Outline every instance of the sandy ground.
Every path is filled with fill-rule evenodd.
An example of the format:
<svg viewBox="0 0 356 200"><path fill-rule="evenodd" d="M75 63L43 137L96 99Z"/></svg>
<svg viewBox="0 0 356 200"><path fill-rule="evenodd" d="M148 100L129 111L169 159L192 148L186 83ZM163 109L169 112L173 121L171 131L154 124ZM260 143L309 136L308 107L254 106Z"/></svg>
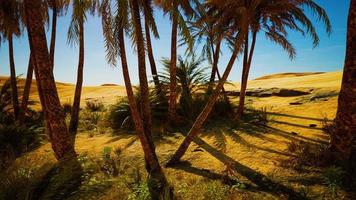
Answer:
<svg viewBox="0 0 356 200"><path fill-rule="evenodd" d="M234 169L242 180L258 185L258 181L248 173L261 174L267 178L285 185L290 185L297 189L306 186L314 193L319 193L325 187L319 183L307 185L303 182L311 177L320 176L320 172L307 171L303 172L297 172L291 169L284 168L278 165L279 160L293 156L286 150L288 144L294 141L302 141L310 143L326 143L328 138L321 130L321 121L326 117L330 119L334 118L337 107L337 95L321 101L306 102L300 105L289 105L290 102L294 101L299 97L281 97L251 98L250 105L256 108L266 107L271 114L271 121L268 129L262 130L254 126L230 127L222 123L214 127L207 127L200 135L205 144L201 144L203 150L195 151L199 145L194 144L189 147L188 152L182 159L188 161L191 165L177 169L164 169L176 189L181 182L186 182L191 179L202 180L205 172L221 174L228 166L219 161L224 160L232 163ZM133 162L143 166L143 157L140 143L135 135L124 135L114 136L107 134L90 137L84 133L80 133L76 141L76 150L81 154L87 154L94 157L101 154L104 146L123 149L123 155L125 162ZM249 88L269 88L273 87L288 88L318 88L327 91L340 89L342 72L328 72L330 73L298 75L288 74L284 76L280 74L273 75L249 82ZM90 98L97 98L108 104L115 102L118 96L125 96L124 86L100 86L98 87L84 87L82 100ZM164 138L157 144L157 151L161 161L165 160L169 155L175 151L184 137L178 134L176 136ZM62 103L69 100L74 92L74 85L58 84L58 89ZM32 153L47 160L54 160L50 145L46 144ZM267 199L283 199L282 197L268 192L254 191L264 194ZM238 90L239 83L227 86L227 90ZM33 87L30 98L36 98L36 93ZM310 124L316 124L313 128L309 127ZM196 199L200 199L197 195Z"/></svg>

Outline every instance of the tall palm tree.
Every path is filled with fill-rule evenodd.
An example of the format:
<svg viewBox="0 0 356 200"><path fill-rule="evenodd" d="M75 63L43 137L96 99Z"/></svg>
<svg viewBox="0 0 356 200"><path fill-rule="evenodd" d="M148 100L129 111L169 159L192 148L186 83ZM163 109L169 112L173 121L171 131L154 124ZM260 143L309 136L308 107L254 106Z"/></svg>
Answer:
<svg viewBox="0 0 356 200"><path fill-rule="evenodd" d="M153 185L149 185L151 194L153 199L160 199L170 193L166 188L169 187L166 179L159 164L151 134L151 130L148 130L149 126L145 122L148 118L143 118L151 113L142 114L147 111L143 109L141 115L140 113L134 95L129 73L126 55L124 34L126 32L130 34L133 41L137 48L139 64L139 70L145 70L143 42L143 38L139 12L139 3L135 0L118 0L115 9L115 15L112 17L110 5L110 0L105 0L102 2L101 9L103 30L105 41L105 45L107 53L107 59L110 64L116 65L116 57L119 55L121 59L121 64L123 71L124 80L132 117L136 131L140 140L144 154L146 170L151 178L158 180L163 187L158 188ZM140 84L145 86L145 77L142 77L144 73L140 72ZM147 77L146 78L146 90L148 90ZM133 30L129 24L134 24ZM140 90L141 94L146 91ZM141 106L147 106L141 103Z"/></svg>
<svg viewBox="0 0 356 200"><path fill-rule="evenodd" d="M153 77L153 80L158 92L161 92L161 88L159 79L156 65L153 52L151 38L151 33L149 32L152 32L154 37L158 39L159 37L158 31L155 22L153 15L152 1L148 0L147 3L143 3L144 17L145 37L146 41L147 51L148 56L151 69L151 73Z"/></svg>
<svg viewBox="0 0 356 200"><path fill-rule="evenodd" d="M190 32L185 21L185 17L192 17L194 14L194 10L191 5L192 0L156 0L156 3L162 8L165 13L169 13L172 22L171 43L171 55L170 59L171 63L170 68L170 86L169 91L170 91L168 112L170 121L173 126L176 118L177 91L176 93L177 87L176 74L177 52L177 48L178 28L181 34L188 43L188 47L192 50L193 42ZM181 9L183 12L185 13L181 13Z"/></svg>
<svg viewBox="0 0 356 200"><path fill-rule="evenodd" d="M22 23L21 21L20 4L18 1L12 0L2 0L0 3L0 12L2 16L2 19L0 19L0 25L1 29L0 30L0 38L6 39L8 42L9 52L10 74L11 86L12 98L12 102L14 113L15 120L18 118L19 110L19 104L17 87L15 66L14 55L13 38L21 36Z"/></svg>
<svg viewBox="0 0 356 200"><path fill-rule="evenodd" d="M43 17L41 12L37 12L41 9L42 4L41 0L24 0L26 20L27 29L30 46L31 51L35 60L35 72L42 108L45 114L45 118L48 122L48 133L56 158L59 160L65 159L69 157L75 157L76 153L74 149L73 143L65 123L63 110L62 111L53 74L51 67L51 63L47 46L45 30L43 24Z"/></svg>
<svg viewBox="0 0 356 200"><path fill-rule="evenodd" d="M75 92L70 121L69 130L72 135L76 135L77 131L78 124L79 118L80 103L83 80L84 60L84 24L87 18L87 12L91 11L92 15L93 14L95 7L94 1L90 0L73 0L72 4L73 10L71 23L68 32L68 43L73 44L79 44L79 57L77 73L77 79Z"/></svg>
<svg viewBox="0 0 356 200"><path fill-rule="evenodd" d="M47 6L52 9L52 21L51 25L52 29L51 31L50 50L50 56L52 67L53 70L54 66L54 55L55 51L56 33L57 21L57 17L63 14L67 9L70 2L70 0L48 0L46 3ZM29 97L32 80L34 65L33 59L30 54L25 85L24 88L19 117L19 121L22 122L24 121L26 112L27 112L28 104ZM46 8L41 11L46 18L44 18L44 22L48 22L48 9Z"/></svg>
<svg viewBox="0 0 356 200"><path fill-rule="evenodd" d="M222 76L210 97L206 105L200 114L195 121L188 133L186 137L177 150L166 164L168 166L177 163L184 154L195 136L198 134L201 128L211 112L223 86L227 79L231 71L235 61L238 55L241 51L241 48L244 43L245 35L247 34L249 21L248 18L241 16L246 16L248 11L243 4L236 5L232 10L231 6L227 3L222 3L221 1L217 0L216 1L212 0L207 3L211 10L217 11L215 17L222 26L227 28L230 32L235 34L233 42L233 51L229 61L224 72Z"/></svg>
<svg viewBox="0 0 356 200"><path fill-rule="evenodd" d="M338 101L338 107L335 121L335 125L336 129L331 136L331 144L341 158L343 158L348 164L347 168L350 173L348 176L356 182L356 111L356 92L355 94L356 86L356 51L355 53L356 45L356 0L351 0L349 11L348 22L347 34L346 55L341 88Z"/></svg>
<svg viewBox="0 0 356 200"><path fill-rule="evenodd" d="M264 0L257 4L253 1L244 1L247 7L257 6L253 11L248 13L252 21L249 28L250 33L246 35L244 51L242 76L241 83L239 107L237 116L238 120L242 116L244 109L245 96L248 78L254 52L256 42L257 34L261 32L265 34L266 38L281 46L285 50L288 52L290 59L295 57L296 52L292 44L287 40L287 29L301 33L303 35L308 34L312 37L314 48L319 44L319 38L315 28L311 21L304 13L302 9L304 7L308 8L318 20L323 22L327 33L331 34L331 26L330 21L326 13L326 11L312 0L292 1L270 1ZM291 15L286 15L284 11L289 8L289 12L294 13ZM252 36L251 46L249 48L249 36Z"/></svg>
<svg viewBox="0 0 356 200"><path fill-rule="evenodd" d="M237 32L237 38L234 44L234 50L231 58L226 68L222 78L219 82L215 90L204 109L198 117L184 140L176 152L167 164L177 163L184 154L194 137L198 134L200 129L211 111L219 92L227 78L236 57L246 42L247 35L249 34L249 27L256 24L253 16L260 12L260 7L274 2L278 2L278 4L271 6L273 11L262 16L262 27L267 29L266 36L271 39L289 52L292 57L296 53L293 47L286 38L287 33L285 27L291 28L303 33L304 33L302 28L306 28L307 32L311 35L314 40L314 45L318 40L317 35L310 21L306 16L302 7L307 6L313 10L321 8L314 3L315 2L309 0L301 1L267 1L243 1L245 0L238 1L234 0L221 2L220 0L212 0L207 3L211 10L217 10L215 18L219 24L224 25L223 27L229 27L231 31ZM275 22L269 18L280 17L282 20ZM301 27L296 24L301 22ZM280 7L284 8L278 10L275 8L280 8ZM324 24L329 24L326 20Z"/></svg>
<svg viewBox="0 0 356 200"><path fill-rule="evenodd" d="M50 50L50 57L52 65L53 65L52 68L54 67L54 61L55 47L56 41L57 23L57 17L67 10L69 3L70 5L70 0L49 0L47 1L48 7L52 9L52 21L51 25L52 29L51 31Z"/></svg>
<svg viewBox="0 0 356 200"><path fill-rule="evenodd" d="M212 87L214 84L216 75L218 76L218 80L222 79L221 78L218 66L221 50L221 46L225 36L228 40L232 40L230 39L228 30L226 30L218 24L216 24L216 19L213 19L211 14L207 13L206 7L202 4L198 4L197 8L198 18L193 24L193 28L195 41L200 43L202 39L203 41L202 55L207 58L212 68L210 78L210 82L209 93L213 89ZM225 101L229 103L229 100L225 90L223 86L222 90Z"/></svg>

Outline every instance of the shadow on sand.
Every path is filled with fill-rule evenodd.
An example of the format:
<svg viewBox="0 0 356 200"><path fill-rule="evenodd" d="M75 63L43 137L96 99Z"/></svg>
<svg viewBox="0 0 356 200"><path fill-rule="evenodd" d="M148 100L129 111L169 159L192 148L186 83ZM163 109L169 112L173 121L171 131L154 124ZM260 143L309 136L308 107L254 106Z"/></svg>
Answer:
<svg viewBox="0 0 356 200"><path fill-rule="evenodd" d="M236 161L230 157L221 152L199 138L195 137L193 141L207 152L233 170L241 175L245 177L252 182L257 185L259 190L271 193L280 197L282 196L286 197L286 196L290 199L307 199L307 198L290 188L278 183L274 182L264 175Z"/></svg>

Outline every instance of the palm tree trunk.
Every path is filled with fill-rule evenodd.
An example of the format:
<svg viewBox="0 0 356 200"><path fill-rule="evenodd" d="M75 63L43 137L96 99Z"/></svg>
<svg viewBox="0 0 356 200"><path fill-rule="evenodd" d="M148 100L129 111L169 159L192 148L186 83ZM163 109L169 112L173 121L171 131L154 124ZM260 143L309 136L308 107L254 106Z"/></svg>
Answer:
<svg viewBox="0 0 356 200"><path fill-rule="evenodd" d="M41 103L45 116L45 118L48 122L48 136L57 159L61 160L66 158L75 157L76 155L72 141L64 120L64 114L61 107L54 78L48 51L45 32L43 25L43 21L41 13L37 11L41 8L41 0L25 0L25 8L29 42L30 42L30 47L35 60L36 79L40 96Z"/></svg>
<svg viewBox="0 0 356 200"><path fill-rule="evenodd" d="M8 39L9 47L9 52L10 70L10 79L11 83L12 101L14 112L14 116L16 121L18 119L19 109L19 104L17 86L17 80L15 68L14 58L13 45L13 39L11 34Z"/></svg>
<svg viewBox="0 0 356 200"><path fill-rule="evenodd" d="M338 106L337 113L335 121L335 132L331 136L331 144L332 146L340 156L342 158L346 161L348 161L348 165L347 167L349 172L348 176L355 180L356 174L356 91L356 50L356 0L351 0L349 12L347 38L346 55L341 88L338 101Z"/></svg>
<svg viewBox="0 0 356 200"><path fill-rule="evenodd" d="M152 138L151 131L151 113L149 99L149 91L147 77L145 59L145 55L144 40L142 30L140 12L137 0L133 0L132 2L132 6L134 25L135 28L134 33L136 37L137 49L138 64L139 78L140 86L141 102L141 117L143 121L144 125L145 135L146 133L147 138ZM152 140L149 144L153 146L152 147L154 150L154 146Z"/></svg>
<svg viewBox="0 0 356 200"><path fill-rule="evenodd" d="M20 112L19 117L19 122L22 123L23 123L25 119L28 106L29 96L32 82L34 67L34 61L33 56L34 55L30 54L27 73L26 80L23 92L23 96L22 99Z"/></svg>
<svg viewBox="0 0 356 200"><path fill-rule="evenodd" d="M214 81L215 81L215 76L217 73L218 79L219 81L221 78L218 67L218 63L220 54L221 43L222 39L223 38L219 37L216 45L216 49L214 51L214 43L212 38L211 36L211 40L210 44L212 52L214 56L213 57L214 60L213 61L212 71L210 79L211 86ZM230 104L230 102L225 89L223 85L222 89L222 93L225 101L226 102L229 104Z"/></svg>
<svg viewBox="0 0 356 200"><path fill-rule="evenodd" d="M72 110L71 114L71 118L69 127L69 131L74 138L75 140L75 136L77 132L79 118L80 104L81 94L82 90L83 78L84 58L84 24L83 19L80 19L79 26L79 58L77 76L77 80L74 98Z"/></svg>
<svg viewBox="0 0 356 200"><path fill-rule="evenodd" d="M52 70L54 67L54 58L55 50L56 34L57 16L57 5L56 0L52 0L51 3L52 1L52 29L51 33L50 50L50 59L52 66Z"/></svg>
<svg viewBox="0 0 356 200"><path fill-rule="evenodd" d="M144 152L146 167L147 170L153 169L157 167L158 160L156 155L154 151L151 149L151 145L149 145L149 141L148 141L146 136L144 133L143 122L140 116L137 105L132 88L128 67L126 56L126 54L124 36L123 30L120 30L119 35L119 46L122 68L126 91L129 102L132 119L135 125L135 128L138 134Z"/></svg>
<svg viewBox="0 0 356 200"><path fill-rule="evenodd" d="M176 72L177 52L177 31L178 27L177 14L178 10L177 9L177 0L173 0L172 28L171 43L171 50L170 71L170 88L169 105L168 112L170 124L175 124L176 114L176 100L177 96L176 91L177 87Z"/></svg>
<svg viewBox="0 0 356 200"><path fill-rule="evenodd" d="M237 115L237 119L239 119L242 117L244 110L245 99L247 86L248 82L248 77L251 65L253 55L255 47L256 41L257 32L255 31L254 30L253 34L250 52L248 52L248 39L246 39L247 43L245 44L244 61L242 76L240 94L240 98L238 111Z"/></svg>
<svg viewBox="0 0 356 200"><path fill-rule="evenodd" d="M158 76L158 74L155 61L154 58L152 47L150 34L150 30L148 22L147 15L145 15L145 33L146 39L147 51L150 64L152 76L153 76L154 83L156 87L158 92L160 93L161 92L161 88Z"/></svg>
<svg viewBox="0 0 356 200"><path fill-rule="evenodd" d="M197 118L195 122L189 132L187 136L181 144L178 149L175 153L167 163L167 166L177 163L184 154L192 141L194 137L196 137L205 121L206 121L218 97L223 86L229 75L235 61L238 55L239 50L244 41L244 35L242 31L237 37L236 42L235 40L234 50L227 66L222 77L219 82L214 91L203 110Z"/></svg>
<svg viewBox="0 0 356 200"><path fill-rule="evenodd" d="M211 75L210 79L210 83L213 83L215 80L215 76L218 70L218 63L220 52L221 43L221 39L218 40L214 51L214 43L212 38L211 37L210 45L212 50L213 56L213 62Z"/></svg>
<svg viewBox="0 0 356 200"><path fill-rule="evenodd" d="M152 139L151 130L151 115L149 99L149 91L146 72L145 60L145 56L144 39L142 31L139 6L138 0L132 0L132 6L134 25L135 28L134 33L136 35L138 63L139 67L140 92L141 96L141 119L143 123L143 127L144 135L141 136L144 140L143 148L150 148L146 149L148 152L150 165L145 167L153 180L158 181L159 185L153 184L149 184L149 189L153 200L154 199L163 199L160 197L168 195L164 193L170 194L170 191L166 189L169 188L168 183L159 164L158 159L155 153L155 147Z"/></svg>

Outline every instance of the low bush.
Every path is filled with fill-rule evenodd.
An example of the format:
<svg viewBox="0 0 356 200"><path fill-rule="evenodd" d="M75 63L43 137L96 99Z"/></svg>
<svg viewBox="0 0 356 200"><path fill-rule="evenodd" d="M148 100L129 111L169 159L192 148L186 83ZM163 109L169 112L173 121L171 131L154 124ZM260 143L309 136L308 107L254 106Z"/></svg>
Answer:
<svg viewBox="0 0 356 200"><path fill-rule="evenodd" d="M130 106L127 98L122 98L115 104L111 106L109 113L107 117L110 123L111 127L115 129L134 130L133 120L132 122L131 115ZM151 110L152 120L153 124L155 125L164 123L167 119L168 107L168 103L167 99L157 94L156 90L151 90L150 93L150 98L149 96ZM141 102L141 98L139 94L139 88L137 88L135 93L135 97L139 111L141 110L141 106L140 106L139 102Z"/></svg>
<svg viewBox="0 0 356 200"><path fill-rule="evenodd" d="M43 127L35 127L37 126L28 127L24 125L12 124L10 125L0 125L0 169L7 167L13 160L24 152L30 150L39 145L41 141L45 138L44 131Z"/></svg>
<svg viewBox="0 0 356 200"><path fill-rule="evenodd" d="M101 101L97 100L87 100L86 103L86 109L92 112L95 112L104 110L104 105Z"/></svg>
<svg viewBox="0 0 356 200"><path fill-rule="evenodd" d="M293 168L297 170L302 170L306 166L311 166L324 167L331 166L339 162L334 152L329 149L327 145L321 144L316 144L308 143L300 141L301 142L291 142L287 148L289 152L294 154L295 156L285 160L281 160L281 165L284 167L289 167Z"/></svg>
<svg viewBox="0 0 356 200"><path fill-rule="evenodd" d="M242 118L246 122L261 126L267 126L268 122L272 121L272 118L268 111L267 107L263 107L259 109L249 108L245 109L245 112Z"/></svg>
<svg viewBox="0 0 356 200"><path fill-rule="evenodd" d="M327 168L323 171L323 175L324 181L328 188L333 198L337 195L337 191L340 187L342 184L344 178L345 172L342 168L333 166Z"/></svg>

